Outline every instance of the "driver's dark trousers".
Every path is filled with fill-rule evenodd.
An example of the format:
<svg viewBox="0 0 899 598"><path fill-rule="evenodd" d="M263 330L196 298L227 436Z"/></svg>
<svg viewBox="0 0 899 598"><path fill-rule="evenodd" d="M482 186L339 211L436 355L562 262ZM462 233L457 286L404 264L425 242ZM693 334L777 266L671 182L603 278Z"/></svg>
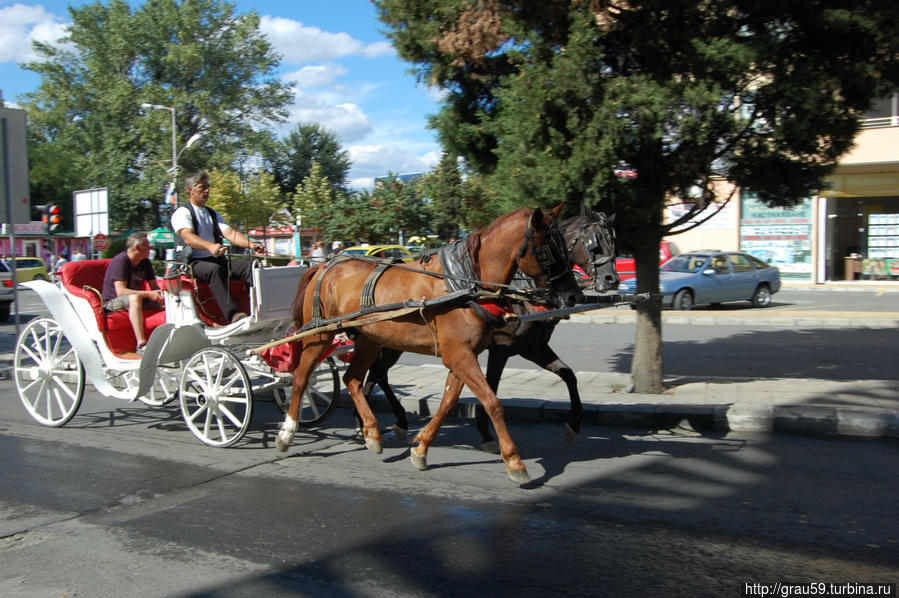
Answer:
<svg viewBox="0 0 899 598"><path fill-rule="evenodd" d="M228 321L240 310L230 293L228 279L229 261L225 256L217 257L209 257L191 260L190 265L196 279L207 283L222 313ZM241 280L248 284L252 284L252 260L232 259L230 263L230 279Z"/></svg>

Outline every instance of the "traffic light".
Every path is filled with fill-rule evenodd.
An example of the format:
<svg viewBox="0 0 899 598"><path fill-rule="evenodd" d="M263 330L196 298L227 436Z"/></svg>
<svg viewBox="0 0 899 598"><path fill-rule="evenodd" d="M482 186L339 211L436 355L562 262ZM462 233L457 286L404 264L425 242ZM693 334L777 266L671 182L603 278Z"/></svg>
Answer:
<svg viewBox="0 0 899 598"><path fill-rule="evenodd" d="M34 205L34 207L40 214L40 218L43 224L44 234L50 234L50 227L49 210L51 206L47 204Z"/></svg>
<svg viewBox="0 0 899 598"><path fill-rule="evenodd" d="M49 234L54 234L59 231L61 224L61 212L59 207L55 205L48 205L45 224L45 231Z"/></svg>

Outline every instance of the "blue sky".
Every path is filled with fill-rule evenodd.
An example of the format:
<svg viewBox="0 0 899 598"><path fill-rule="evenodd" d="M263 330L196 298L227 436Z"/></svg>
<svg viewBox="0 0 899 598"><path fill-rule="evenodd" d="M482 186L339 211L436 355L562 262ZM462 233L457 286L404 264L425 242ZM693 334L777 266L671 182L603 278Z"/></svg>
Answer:
<svg viewBox="0 0 899 598"><path fill-rule="evenodd" d="M238 14L255 10L261 17L261 29L283 57L279 73L284 80L296 83L290 121L277 132L284 134L299 122L318 122L338 134L353 163L350 172L351 186L358 188L370 188L373 178L390 172L403 173L424 171L439 162L439 147L434 133L426 127L427 115L435 113L439 106L439 91L418 86L414 76L407 72L411 65L400 60L384 35L373 5L367 0L296 0L290 3L279 0L235 1ZM0 0L0 89L7 105L15 105L19 95L37 89L40 79L34 74L17 66L33 58L31 40L54 41L65 34L69 6L80 6L89 3L46 0L40 2Z"/></svg>

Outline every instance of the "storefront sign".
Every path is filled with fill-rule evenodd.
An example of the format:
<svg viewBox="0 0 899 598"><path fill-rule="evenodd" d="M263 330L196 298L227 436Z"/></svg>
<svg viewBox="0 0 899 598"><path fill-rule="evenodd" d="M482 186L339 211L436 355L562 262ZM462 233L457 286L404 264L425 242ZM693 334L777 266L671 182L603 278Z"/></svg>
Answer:
<svg viewBox="0 0 899 598"><path fill-rule="evenodd" d="M753 194L741 193L740 249L778 267L785 278L811 279L813 268L811 257L811 241L812 205L810 200L803 200L799 205L789 208L772 208L760 203Z"/></svg>

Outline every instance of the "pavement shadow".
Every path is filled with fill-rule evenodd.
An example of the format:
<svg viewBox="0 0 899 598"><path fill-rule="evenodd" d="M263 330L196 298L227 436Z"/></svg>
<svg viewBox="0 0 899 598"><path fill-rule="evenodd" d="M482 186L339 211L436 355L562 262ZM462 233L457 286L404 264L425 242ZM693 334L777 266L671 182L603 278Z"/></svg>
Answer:
<svg viewBox="0 0 899 598"><path fill-rule="evenodd" d="M899 369L895 365L895 356L899 347L899 336L894 328L799 328L745 331L725 338L697 341L665 341L663 331L663 354L665 375L701 380L708 377L741 379L752 378L806 378L828 380L853 380L858 379L899 380ZM633 349L633 345L613 355L609 370L628 374L631 370Z"/></svg>

